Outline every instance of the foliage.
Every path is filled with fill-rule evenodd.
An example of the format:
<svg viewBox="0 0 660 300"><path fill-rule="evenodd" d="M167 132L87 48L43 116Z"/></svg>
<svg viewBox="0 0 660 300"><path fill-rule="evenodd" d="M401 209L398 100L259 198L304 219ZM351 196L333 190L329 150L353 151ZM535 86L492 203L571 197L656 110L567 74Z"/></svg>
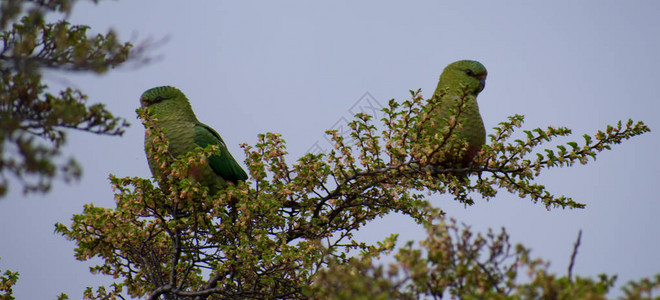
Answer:
<svg viewBox="0 0 660 300"><path fill-rule="evenodd" d="M637 281L631 281L626 284L623 288L624 293L626 298L631 299L660 299L660 274L656 274L653 278L644 278Z"/></svg>
<svg viewBox="0 0 660 300"><path fill-rule="evenodd" d="M92 268L92 272L113 276L117 281L109 288L87 289L85 297L95 299L122 297L122 293L151 299L210 298L214 299L335 297L352 299L438 297L446 293L454 296L535 298L544 295L604 295L612 284L613 278L605 276L596 280L555 276L547 273L547 264L530 258L528 248L509 245L507 232L474 236L468 228L460 230L454 222L425 200L426 193L447 193L466 205L473 204L472 194L491 199L502 188L534 202L540 201L548 208L581 208L585 206L563 196L555 196L533 180L545 169L587 162L612 145L650 130L642 123L625 122L585 138L583 145L568 142L553 149L537 149L542 143L571 134L568 128L535 129L523 132L523 139L513 139L514 131L522 125L523 117L515 115L498 126L472 165L462 168L437 167L449 151L465 151L465 143L452 138L452 132L461 125L451 121L435 136L420 135L420 127L429 122L429 114L438 103L438 98L423 100L418 92L411 92L412 99L402 102L390 101L379 129L368 114L358 114L352 123L351 143L335 131L328 131L336 147L328 154L307 154L292 164L287 163L285 142L278 133L261 134L254 146L243 144L251 181L232 185L214 195L189 177L188 172L218 150L212 146L175 158L168 154L165 137L141 109L138 113L154 143L149 150L163 170L156 184L149 179L110 177L115 192L116 208L105 208L87 204L81 214L74 215L72 225L56 224L56 231L77 244L75 255L80 261L98 257L104 262ZM428 229L429 238L422 243L423 249L415 249L409 242L396 256L398 264L386 268L372 264L374 259L391 252L397 243L395 235L373 246L356 240L353 234L369 221L394 212L405 214ZM464 97L457 99L452 111L458 115L466 104ZM520 284L521 268L528 271L530 283ZM348 254L361 252L360 259Z"/></svg>
<svg viewBox="0 0 660 300"><path fill-rule="evenodd" d="M485 235L479 234L475 235L466 225L458 226L454 220L439 217L436 224L426 224L428 238L420 242L422 249L414 249L410 241L395 257L397 262L387 267L373 265L370 256L363 256L359 259L350 260L348 264L335 264L320 272L310 292L315 297L327 299L359 299L369 295L382 295L381 299L388 299L393 294L398 299L439 299L447 295L452 299L602 299L612 286L615 278L602 275L596 281L577 277L574 282L566 277L557 278L552 274L547 273L548 264L539 259L530 259L531 250L521 245L510 245L508 233L503 229L498 235L490 231ZM520 274L528 274L528 283L520 283ZM374 283L380 283L374 292Z"/></svg>
<svg viewBox="0 0 660 300"><path fill-rule="evenodd" d="M104 34L88 35L89 26L70 24L64 20L48 23L45 16L68 14L71 10L74 0L29 1L7 0L0 3L0 129L0 197L6 194L10 178L14 177L22 184L24 192L48 192L54 177L69 181L81 177L81 168L73 158L62 160L60 151L66 140L66 129L74 129L95 134L120 135L128 125L126 121L113 115L101 104L88 105L85 93L69 87L59 92L50 92L42 77L43 70L62 72L86 72L103 73L130 60L140 59L143 48L120 42L113 31Z"/></svg>
<svg viewBox="0 0 660 300"><path fill-rule="evenodd" d="M7 270L0 276L0 299L5 300L11 300L16 299L12 295L13 291L13 287L16 283L19 277L19 273Z"/></svg>

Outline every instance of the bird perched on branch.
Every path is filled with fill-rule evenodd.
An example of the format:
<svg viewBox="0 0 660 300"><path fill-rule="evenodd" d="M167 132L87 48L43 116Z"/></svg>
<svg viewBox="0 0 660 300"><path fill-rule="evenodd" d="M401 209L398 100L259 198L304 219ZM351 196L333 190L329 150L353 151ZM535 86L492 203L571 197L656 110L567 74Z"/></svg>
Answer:
<svg viewBox="0 0 660 300"><path fill-rule="evenodd" d="M209 157L206 165L191 168L190 172L193 178L209 188L212 195L227 184L226 182L231 182L235 184L239 181L246 180L248 176L230 153L226 145L218 133L210 127L198 121L187 98L179 89L169 86L162 86L147 90L141 95L140 100L142 107L146 108L149 115L156 118L155 127L162 130L169 144L168 152L175 157L192 151L199 147L203 148L209 145L217 145L219 149L218 153ZM145 139L145 149L152 174L158 179L160 172L160 167L151 155L149 150L154 139L146 134Z"/></svg>
<svg viewBox="0 0 660 300"><path fill-rule="evenodd" d="M462 60L451 63L445 68L440 76L434 95L439 101L437 106L430 112L429 119L422 131L423 136L440 136L433 138L445 144L445 157L440 163L441 168L463 168L469 165L485 143L486 134L483 122L478 108L477 99L478 94L484 89L487 72L486 68L479 62L470 60ZM459 148L454 146L461 141L467 142L467 146L460 156L457 152ZM452 127L451 132L442 132L442 128L447 128ZM462 99L465 105L459 108Z"/></svg>

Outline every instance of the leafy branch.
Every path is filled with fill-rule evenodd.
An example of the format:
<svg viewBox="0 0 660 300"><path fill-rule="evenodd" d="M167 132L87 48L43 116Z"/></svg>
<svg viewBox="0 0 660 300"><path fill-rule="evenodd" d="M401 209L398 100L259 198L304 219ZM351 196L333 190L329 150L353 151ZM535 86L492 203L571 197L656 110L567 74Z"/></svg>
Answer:
<svg viewBox="0 0 660 300"><path fill-rule="evenodd" d="M398 256L411 280L395 284L393 294L413 291L429 295L472 293L487 295L504 295L516 292L536 293L515 282L520 262L537 274L538 284L555 278L547 274L541 262L528 259L528 250L507 244L506 232L470 239L469 231L460 232L442 218L443 212L424 199L427 192L448 193L462 203L471 204L470 191L490 199L502 188L550 207L580 208L584 206L564 196L556 197L533 180L545 169L587 162L603 150L626 139L650 131L642 122L621 124L598 133L581 146L573 142L557 146L557 150L536 148L555 138L569 136L570 129L553 127L523 131L527 139L512 140L513 132L522 125L523 116L514 116L494 129L489 142L469 166L454 167L441 164L450 151L465 151L465 143L451 138L451 134L460 124L449 121L437 136L424 135L419 128L431 120L429 115L439 99L422 99L418 92L412 92L412 99L401 103L390 101L381 124L374 124L372 115L360 114L350 123L352 143L335 131L329 131L335 148L328 154L307 154L292 164L288 163L285 140L277 133L261 134L253 146L243 145L251 181L228 186L216 195L210 195L208 189L191 179L188 173L219 150L212 146L178 157L170 156L165 136L141 109L138 113L153 143L147 150L161 168L157 184L148 179L111 177L117 208L100 208L88 203L82 213L75 215L70 226L56 224L56 232L77 243L76 258L83 261L98 256L104 262L91 270L120 279L109 293L105 288L86 292L88 298L116 297L123 290L133 297L176 299L189 297L248 298L304 298L335 265L353 266L355 259L348 254L358 249L366 260L354 267L368 267L368 274L385 274L369 266L371 259L390 252L395 245L395 235L373 246L357 240L352 235L370 221L393 212L403 213L426 227L430 235L425 245L430 256L424 268L412 263L421 261L421 251L406 247ZM591 283L607 288L611 279L605 278ZM466 99L457 99L455 113L459 115ZM575 283L581 285L585 281L576 276Z"/></svg>
<svg viewBox="0 0 660 300"><path fill-rule="evenodd" d="M113 31L104 34L90 35L88 26L70 24L63 20L47 24L46 15L54 13L69 13L73 4L72 0L34 1L2 1L0 12L0 89L0 179L0 197L6 194L10 178L15 178L23 187L24 192L48 192L53 180L59 177L67 182L81 177L81 168L73 158L60 162L61 148L66 141L67 130L72 129L97 134L114 136L121 135L129 124L126 120L115 116L101 104L87 105L87 96L80 90L69 88L54 93L50 92L47 85L43 83L41 74L44 69L69 72L87 72L102 73L130 61L144 63L148 61L144 55L147 45L134 46L130 43L120 42Z"/></svg>

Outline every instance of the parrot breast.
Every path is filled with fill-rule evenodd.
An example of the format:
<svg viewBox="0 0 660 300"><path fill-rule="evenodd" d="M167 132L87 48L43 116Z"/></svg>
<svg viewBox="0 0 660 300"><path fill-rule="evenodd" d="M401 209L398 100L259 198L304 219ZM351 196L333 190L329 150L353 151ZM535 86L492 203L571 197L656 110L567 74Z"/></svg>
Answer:
<svg viewBox="0 0 660 300"><path fill-rule="evenodd" d="M160 122L156 125L163 130L165 137L169 143L168 151L174 157L185 154L194 150L199 147L195 142L195 130L194 132L195 123L191 122ZM209 187L211 193L213 194L226 184L224 179L215 173L208 164L197 166L189 166L189 175L203 185ZM147 155L150 168L153 175L160 174L160 166L154 162L152 158ZM149 150L153 138L145 134L145 149Z"/></svg>

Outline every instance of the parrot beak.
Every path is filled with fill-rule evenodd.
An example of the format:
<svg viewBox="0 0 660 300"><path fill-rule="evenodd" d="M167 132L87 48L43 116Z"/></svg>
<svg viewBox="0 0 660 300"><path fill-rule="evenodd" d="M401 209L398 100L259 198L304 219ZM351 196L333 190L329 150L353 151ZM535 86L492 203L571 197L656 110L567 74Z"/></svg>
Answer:
<svg viewBox="0 0 660 300"><path fill-rule="evenodd" d="M480 74L474 77L476 78L480 81L479 82L478 92L481 92L485 87L485 81L487 76L487 72L482 73L484 74Z"/></svg>
<svg viewBox="0 0 660 300"><path fill-rule="evenodd" d="M141 98L140 101L142 107L146 107L149 106L150 102L149 104L149 101L143 98Z"/></svg>

